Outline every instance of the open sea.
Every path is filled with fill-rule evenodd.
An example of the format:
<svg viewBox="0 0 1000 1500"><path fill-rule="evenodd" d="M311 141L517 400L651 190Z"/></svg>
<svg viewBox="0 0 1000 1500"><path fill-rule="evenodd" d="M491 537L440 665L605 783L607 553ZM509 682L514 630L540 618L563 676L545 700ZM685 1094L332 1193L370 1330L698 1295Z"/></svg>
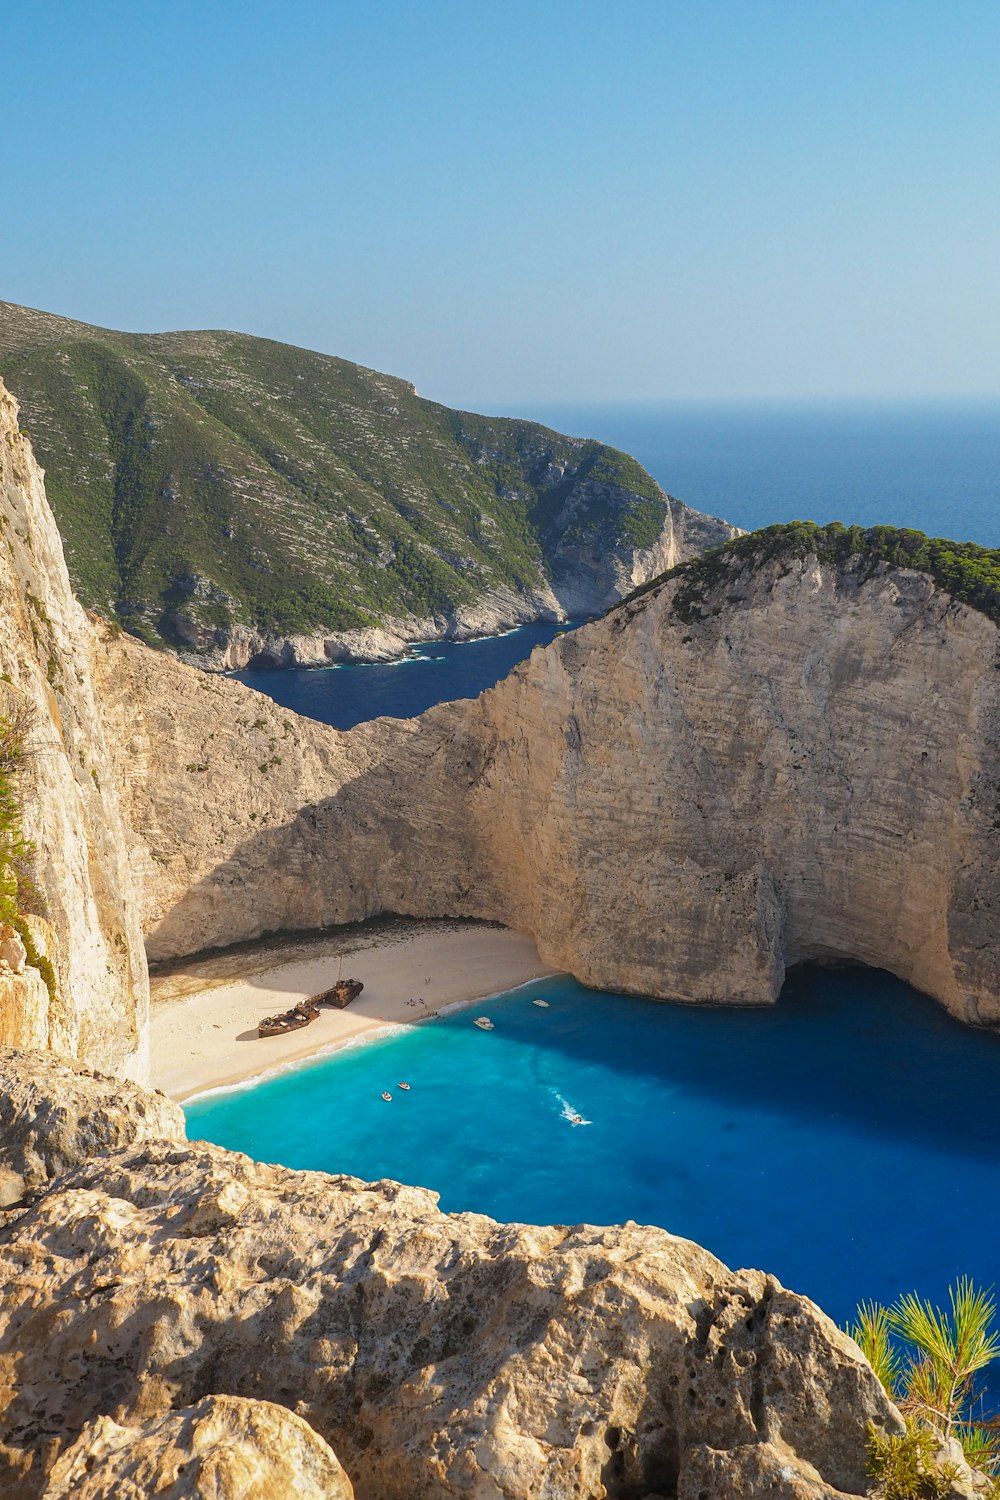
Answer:
<svg viewBox="0 0 1000 1500"><path fill-rule="evenodd" d="M1000 546L1000 402L924 402L900 403L653 403L536 406L516 412L573 435L599 438L634 455L668 493L701 510L718 515L749 531L775 522L799 519L850 524L909 526L931 535Z"/></svg>
<svg viewBox="0 0 1000 1500"><path fill-rule="evenodd" d="M843 1321L863 1297L885 1300L911 1288L938 1300L960 1272L994 1285L1000 1263L1000 1037L963 1028L928 999L875 971L805 969L790 977L778 1007L746 1010L680 1007L588 991L568 979L551 980L411 1028L262 1083L188 1103L189 1131L271 1162L419 1183L441 1192L442 1207L529 1222L647 1222L695 1239L733 1266L762 1266ZM1000 546L1000 405L548 407L519 411L567 432L598 437L634 453L670 493L747 528L794 518L911 525L931 533ZM379 714L408 716L444 699L476 695L555 633L555 627L531 627L493 640L421 647L401 665L239 674L286 706L343 728ZM496 1030L484 1033L471 1024L480 1012L492 1016Z"/></svg>

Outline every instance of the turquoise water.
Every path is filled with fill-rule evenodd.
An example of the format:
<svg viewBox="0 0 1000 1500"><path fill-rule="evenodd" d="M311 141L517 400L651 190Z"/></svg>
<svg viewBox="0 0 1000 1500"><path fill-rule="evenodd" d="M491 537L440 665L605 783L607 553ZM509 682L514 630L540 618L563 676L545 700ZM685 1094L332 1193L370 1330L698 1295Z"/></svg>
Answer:
<svg viewBox="0 0 1000 1500"><path fill-rule="evenodd" d="M702 1243L732 1266L763 1266L843 1320L863 1296L887 1299L911 1287L937 1298L960 1271L992 1284L997 1280L1000 1233L1000 1038L960 1026L929 1000L881 972L805 969L792 976L777 1007L745 1010L675 1006L593 992L563 977L466 1009L247 1089L216 1095L187 1106L189 1132L274 1163L418 1183L439 1191L443 1207L529 1222L650 1222ZM485 1012L496 1022L492 1033L476 1029L472 1019ZM536 995L550 1000L547 1010L530 1003Z"/></svg>

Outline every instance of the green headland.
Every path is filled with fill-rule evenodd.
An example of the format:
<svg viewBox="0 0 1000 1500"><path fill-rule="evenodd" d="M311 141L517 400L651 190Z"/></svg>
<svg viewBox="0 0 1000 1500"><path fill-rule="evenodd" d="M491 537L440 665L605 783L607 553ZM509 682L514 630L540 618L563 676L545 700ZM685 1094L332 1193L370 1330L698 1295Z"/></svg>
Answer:
<svg viewBox="0 0 1000 1500"><path fill-rule="evenodd" d="M661 538L668 515L667 496L634 459L597 441L565 437L532 422L471 415L420 398L409 383L335 358L244 334L214 331L146 335L119 333L0 301L0 373L20 403L21 420L46 471L47 493L63 536L72 581L82 602L154 643L179 644L178 628L205 630L240 623L278 636L375 624L394 617L444 615L500 587L525 595L545 587L568 558L651 546Z"/></svg>

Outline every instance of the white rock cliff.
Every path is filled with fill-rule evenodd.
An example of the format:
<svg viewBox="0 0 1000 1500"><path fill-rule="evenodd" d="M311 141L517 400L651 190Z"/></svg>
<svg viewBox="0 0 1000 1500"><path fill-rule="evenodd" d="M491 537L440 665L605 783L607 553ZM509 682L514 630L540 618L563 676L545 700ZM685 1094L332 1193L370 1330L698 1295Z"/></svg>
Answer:
<svg viewBox="0 0 1000 1500"><path fill-rule="evenodd" d="M761 1003L777 998L787 966L809 959L851 959L887 969L974 1024L1000 1023L1000 888L994 820L1000 801L998 628L919 573L888 567L834 566L807 559L774 559L723 584L702 617L686 619L673 608L682 576L544 648L478 701L444 704L413 721L379 720L345 734L294 717L231 681L208 680L131 642L104 640L97 658L101 702L143 886L144 920L151 955L170 956L286 928L313 928L385 913L490 917L534 934L544 959L597 986L678 999Z"/></svg>
<svg viewBox="0 0 1000 1500"><path fill-rule="evenodd" d="M125 839L91 675L92 629L72 593L60 539L28 441L18 430L16 404L0 385L0 715L29 704L35 716L20 784L26 832L36 845L37 884L43 897L58 993L52 1003L36 969L0 976L0 1042L47 1045L117 1071L142 1076L145 1068L144 1043L148 1009L148 982Z"/></svg>

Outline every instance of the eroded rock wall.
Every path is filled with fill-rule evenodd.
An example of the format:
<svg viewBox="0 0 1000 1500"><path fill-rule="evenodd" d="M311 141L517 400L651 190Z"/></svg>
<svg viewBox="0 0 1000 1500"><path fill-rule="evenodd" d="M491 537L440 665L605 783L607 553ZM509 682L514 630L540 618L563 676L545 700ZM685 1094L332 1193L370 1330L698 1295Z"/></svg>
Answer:
<svg viewBox="0 0 1000 1500"><path fill-rule="evenodd" d="M684 1000L767 1001L777 996L787 965L807 959L854 959L890 970L974 1023L1000 1022L1000 899L995 822L1000 801L1000 683L996 626L918 573L778 559L761 566L689 619L673 610L677 579L535 653L503 683L474 701L442 705L414 721L379 720L344 734L300 720L235 683L206 680L129 642L105 641L99 657L101 696L144 877L145 921L152 955L178 954L280 928L315 927L391 911L419 916L468 915L499 919L534 934L544 958L595 985Z"/></svg>
<svg viewBox="0 0 1000 1500"><path fill-rule="evenodd" d="M507 919L538 934L544 956L591 983L690 1000L762 1001L776 997L788 965L807 959L853 959L890 970L971 1021L1000 1021L997 835L1000 705L996 627L982 615L955 603L923 574L884 570L868 577L807 562L772 562L699 618L680 619L671 608L674 583L543 652L467 715L488 766L472 793L472 845L489 849Z"/></svg>
<svg viewBox="0 0 1000 1500"><path fill-rule="evenodd" d="M30 1039L117 1071L143 1074L148 987L138 914L126 852L126 841L91 676L91 626L71 591L59 535L45 498L42 479L26 437L19 432L15 403L0 383L0 714L31 708L33 721L17 792L23 802L25 831L36 845L37 904L48 918L58 987L54 1001L34 983L20 1004L8 985L0 1009L0 1042L21 1044Z"/></svg>

